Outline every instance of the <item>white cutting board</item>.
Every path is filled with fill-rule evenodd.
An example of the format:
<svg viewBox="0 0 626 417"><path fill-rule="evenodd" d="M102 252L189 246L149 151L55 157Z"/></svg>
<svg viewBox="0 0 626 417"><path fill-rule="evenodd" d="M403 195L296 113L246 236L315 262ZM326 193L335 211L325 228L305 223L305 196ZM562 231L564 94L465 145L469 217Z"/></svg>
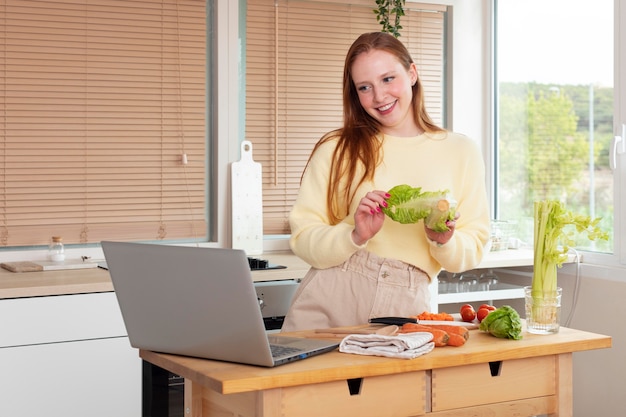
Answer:
<svg viewBox="0 0 626 417"><path fill-rule="evenodd" d="M251 141L243 141L241 145L241 161L231 163L231 187L232 209L232 247L236 249L244 249L247 255L258 255L263 253L263 212L262 189L262 165L253 160L253 147Z"/></svg>

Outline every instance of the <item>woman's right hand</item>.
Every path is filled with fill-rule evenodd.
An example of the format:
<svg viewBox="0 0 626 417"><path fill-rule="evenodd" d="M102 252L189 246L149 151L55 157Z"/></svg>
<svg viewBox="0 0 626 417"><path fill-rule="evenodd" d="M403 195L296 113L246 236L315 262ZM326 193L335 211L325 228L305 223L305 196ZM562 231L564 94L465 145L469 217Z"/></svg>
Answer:
<svg viewBox="0 0 626 417"><path fill-rule="evenodd" d="M375 190L367 193L366 196L361 199L354 215L355 227L352 233L352 239L355 244L359 246L363 245L377 233L381 229L385 219L385 215L382 211L381 207L387 207L387 200L390 196L387 192Z"/></svg>

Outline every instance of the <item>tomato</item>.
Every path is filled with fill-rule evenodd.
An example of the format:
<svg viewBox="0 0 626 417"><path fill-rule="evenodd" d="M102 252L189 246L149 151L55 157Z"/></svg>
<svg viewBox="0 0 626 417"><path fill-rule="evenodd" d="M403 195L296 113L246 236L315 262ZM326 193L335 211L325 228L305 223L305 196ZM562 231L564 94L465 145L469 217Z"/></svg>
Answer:
<svg viewBox="0 0 626 417"><path fill-rule="evenodd" d="M489 309L487 310L492 311L496 310L496 307L492 305L486 304L481 304L479 307L479 309L484 308Z"/></svg>
<svg viewBox="0 0 626 417"><path fill-rule="evenodd" d="M482 322L487 315L493 311L485 307L480 307L482 308L479 308L476 314L476 318L477 318L479 322Z"/></svg>
<svg viewBox="0 0 626 417"><path fill-rule="evenodd" d="M472 322L476 317L476 313L472 305L470 304L465 304L461 306L460 311L461 319L466 322Z"/></svg>
<svg viewBox="0 0 626 417"><path fill-rule="evenodd" d="M472 322L476 317L476 313L473 307L469 306L470 307L462 308L460 312L461 318L464 322Z"/></svg>

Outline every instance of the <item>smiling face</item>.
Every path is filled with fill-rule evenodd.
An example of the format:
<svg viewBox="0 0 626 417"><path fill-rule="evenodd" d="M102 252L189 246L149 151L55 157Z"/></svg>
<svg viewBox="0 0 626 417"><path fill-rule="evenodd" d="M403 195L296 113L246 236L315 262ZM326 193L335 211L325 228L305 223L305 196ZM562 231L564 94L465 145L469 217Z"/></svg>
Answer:
<svg viewBox="0 0 626 417"><path fill-rule="evenodd" d="M418 126L413 116L412 99L412 85L417 81L417 72L415 64L411 64L408 71L393 54L382 50L374 49L357 55L351 67L351 74L361 105L366 112L380 123L382 132L389 135L406 137L419 135L423 132Z"/></svg>

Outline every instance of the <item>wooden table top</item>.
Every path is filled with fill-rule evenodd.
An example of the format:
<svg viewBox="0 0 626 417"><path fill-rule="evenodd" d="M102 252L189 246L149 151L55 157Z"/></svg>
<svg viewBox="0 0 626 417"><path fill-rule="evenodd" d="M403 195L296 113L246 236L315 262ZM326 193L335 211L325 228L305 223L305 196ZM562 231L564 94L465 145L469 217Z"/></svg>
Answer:
<svg viewBox="0 0 626 417"><path fill-rule="evenodd" d="M559 354L611 347L611 337L562 327L559 333L552 335L534 335L524 331L522 340L499 339L478 330L472 330L468 341L461 347L440 347L425 355L411 360L359 355L340 353L338 350L273 368L267 368L158 353L140 349L140 356L147 361L223 394L242 392L358 378L376 376L473 364ZM296 335L314 337L315 332L297 332Z"/></svg>

